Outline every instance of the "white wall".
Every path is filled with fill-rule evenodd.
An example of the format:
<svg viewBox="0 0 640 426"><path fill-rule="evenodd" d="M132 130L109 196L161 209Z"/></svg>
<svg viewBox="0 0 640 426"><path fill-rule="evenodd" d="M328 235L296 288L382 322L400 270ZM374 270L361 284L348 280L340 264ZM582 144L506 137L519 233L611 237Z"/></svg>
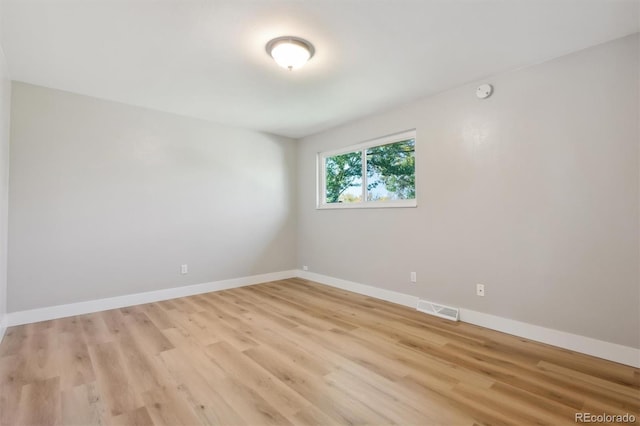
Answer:
<svg viewBox="0 0 640 426"><path fill-rule="evenodd" d="M9 312L292 269L295 265L295 223L292 217L295 207L295 143L288 139L242 129L220 126L207 122L14 82L12 99L10 216L9 221ZM180 275L180 264L189 264L189 275Z"/></svg>
<svg viewBox="0 0 640 426"><path fill-rule="evenodd" d="M7 228L8 214L9 170L9 138L10 116L11 83L9 76L8 68L0 39L0 341L4 333L5 315L7 311Z"/></svg>
<svg viewBox="0 0 640 426"><path fill-rule="evenodd" d="M299 189L298 266L307 265L313 272L396 291L431 300L636 348L640 347L639 206L639 175L638 36L634 35L525 69L486 79L496 87L493 96L485 101L475 98L475 82L408 105L303 139L298 151ZM417 209L316 210L316 153L411 128L417 128ZM486 297L475 297L476 282L486 285ZM417 271L418 284L409 284L409 271Z"/></svg>

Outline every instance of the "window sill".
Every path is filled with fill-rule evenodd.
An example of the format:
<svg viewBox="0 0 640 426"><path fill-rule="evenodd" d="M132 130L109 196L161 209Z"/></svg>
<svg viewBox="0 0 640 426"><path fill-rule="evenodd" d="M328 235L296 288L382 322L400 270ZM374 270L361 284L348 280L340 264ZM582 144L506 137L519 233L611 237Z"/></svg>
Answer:
<svg viewBox="0 0 640 426"><path fill-rule="evenodd" d="M321 204L316 206L317 211L318 210L352 209L368 209L391 208L417 208L417 200L405 200L381 202L350 203L339 203Z"/></svg>

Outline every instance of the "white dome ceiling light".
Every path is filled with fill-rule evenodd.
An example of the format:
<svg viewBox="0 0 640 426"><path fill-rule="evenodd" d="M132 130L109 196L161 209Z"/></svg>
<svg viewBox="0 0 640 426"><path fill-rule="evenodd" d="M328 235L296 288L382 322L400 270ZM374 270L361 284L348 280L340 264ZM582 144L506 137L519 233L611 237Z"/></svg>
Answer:
<svg viewBox="0 0 640 426"><path fill-rule="evenodd" d="M313 57L315 50L311 43L301 38L292 36L284 36L273 39L267 43L266 48L267 53L275 60L277 64L284 68L291 70L302 67L307 61Z"/></svg>

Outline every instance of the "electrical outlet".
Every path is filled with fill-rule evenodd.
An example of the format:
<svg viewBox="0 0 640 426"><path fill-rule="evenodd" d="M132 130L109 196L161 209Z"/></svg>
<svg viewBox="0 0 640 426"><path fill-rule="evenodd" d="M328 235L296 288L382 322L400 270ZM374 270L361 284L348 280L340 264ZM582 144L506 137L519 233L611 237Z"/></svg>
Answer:
<svg viewBox="0 0 640 426"><path fill-rule="evenodd" d="M476 295L481 297L485 296L485 289L483 284L476 284Z"/></svg>
<svg viewBox="0 0 640 426"><path fill-rule="evenodd" d="M410 282L415 283L417 282L417 276L416 272L411 272L410 275Z"/></svg>
<svg viewBox="0 0 640 426"><path fill-rule="evenodd" d="M181 274L187 274L188 272L188 265L186 264L182 264L181 267Z"/></svg>
<svg viewBox="0 0 640 426"><path fill-rule="evenodd" d="M303 265L303 269L304 271L308 271L308 266L307 265Z"/></svg>

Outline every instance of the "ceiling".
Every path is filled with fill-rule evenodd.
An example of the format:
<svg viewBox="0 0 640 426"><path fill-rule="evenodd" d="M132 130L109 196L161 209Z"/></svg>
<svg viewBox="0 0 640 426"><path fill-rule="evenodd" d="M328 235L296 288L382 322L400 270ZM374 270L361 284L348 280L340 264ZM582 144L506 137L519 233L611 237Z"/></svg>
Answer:
<svg viewBox="0 0 640 426"><path fill-rule="evenodd" d="M116 101L292 137L302 137L387 108L480 78L535 63L639 31L639 2L635 0L410 0L2 0L2 43L12 79ZM294 35L308 39L316 46L316 55L305 67L291 72L277 66L264 50L268 40L281 35Z"/></svg>

